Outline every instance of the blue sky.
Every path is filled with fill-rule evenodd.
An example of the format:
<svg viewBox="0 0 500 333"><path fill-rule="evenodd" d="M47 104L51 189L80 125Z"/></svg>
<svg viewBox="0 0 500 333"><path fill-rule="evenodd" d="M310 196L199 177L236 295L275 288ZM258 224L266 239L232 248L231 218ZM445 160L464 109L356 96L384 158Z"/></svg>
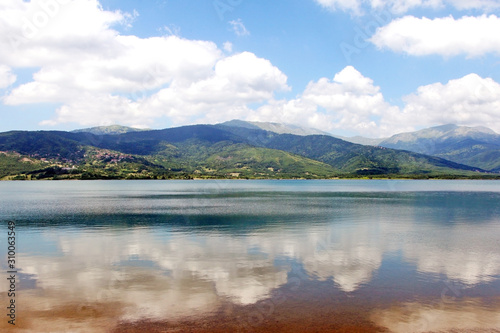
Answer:
<svg viewBox="0 0 500 333"><path fill-rule="evenodd" d="M500 133L500 2L489 0L279 0L275 1L245 0L153 0L149 1L87 0L5 0L0 6L0 110L1 118L0 131L19 129L30 130L69 129L117 123L130 126L161 128L198 123L216 123L236 118L257 121L283 122L318 128L336 134L378 137L448 123L470 126L487 126Z"/></svg>

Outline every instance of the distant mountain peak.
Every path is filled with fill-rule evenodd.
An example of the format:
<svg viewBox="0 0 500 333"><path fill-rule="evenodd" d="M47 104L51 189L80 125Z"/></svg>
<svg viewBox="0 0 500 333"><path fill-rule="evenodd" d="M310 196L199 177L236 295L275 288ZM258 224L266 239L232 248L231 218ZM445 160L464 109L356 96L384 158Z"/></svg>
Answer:
<svg viewBox="0 0 500 333"><path fill-rule="evenodd" d="M475 133L481 133L493 135L497 135L499 134L489 128L481 126L470 127L466 126L457 126L457 127L454 131L458 134L469 134L474 132Z"/></svg>
<svg viewBox="0 0 500 333"><path fill-rule="evenodd" d="M411 142L424 139L441 140L452 138L469 137L474 137L495 136L499 134L488 128L479 126L475 127L461 126L454 124L447 124L427 128L412 132L399 133L383 141L384 144L403 142Z"/></svg>
<svg viewBox="0 0 500 333"><path fill-rule="evenodd" d="M258 129L276 133L279 134L290 134L302 136L315 135L325 135L334 137L349 142L358 144L376 146L381 142L388 138L368 138L360 136L350 137L346 137L325 132L314 128L302 127L297 125L271 122L245 121L234 119L236 120L227 121L218 125L234 127L238 127L250 129Z"/></svg>
<svg viewBox="0 0 500 333"><path fill-rule="evenodd" d="M238 120L237 119L229 121L219 124L220 125L234 127L239 127L251 129L259 129L280 134L292 134L301 136L314 135L325 135L332 136L331 134L314 128L304 127L296 125L290 124L271 122L248 121Z"/></svg>
<svg viewBox="0 0 500 333"><path fill-rule="evenodd" d="M251 129L261 129L260 127L255 125L250 122L236 119L232 119L234 120L227 121L219 124L221 125L233 127L239 127Z"/></svg>
<svg viewBox="0 0 500 333"><path fill-rule="evenodd" d="M496 132L489 128L482 126L468 126L452 124L444 124L446 125L441 125L428 128L415 132L414 133L429 131L433 131L448 132L454 131L457 133L469 133L476 132L490 134L497 134Z"/></svg>
<svg viewBox="0 0 500 333"><path fill-rule="evenodd" d="M428 128L429 129L439 130L445 132L457 129L459 126L455 124L444 124L446 125L441 125Z"/></svg>
<svg viewBox="0 0 500 333"><path fill-rule="evenodd" d="M119 125L110 125L106 126L99 126L88 128L81 129L77 129L70 132L77 133L89 133L97 135L114 135L126 133L131 132L133 132L146 131L150 129L143 129L130 127Z"/></svg>
<svg viewBox="0 0 500 333"><path fill-rule="evenodd" d="M397 134L380 143L381 146L389 148L406 150L424 154L431 155L447 159L459 163L473 166L488 170L496 170L500 169L500 161L498 157L500 154L500 135L488 128L479 126L475 127L463 126L452 124L448 124L419 130L419 131Z"/></svg>
<svg viewBox="0 0 500 333"><path fill-rule="evenodd" d="M0 154L0 179L159 179L176 178L180 179L201 178L327 178L346 176L352 177L404 175L422 177L441 175L470 175L474 172L487 170L479 167L455 163L447 160L409 152L377 147L371 147L350 143L329 135L302 135L284 134L219 125L193 125L143 132L136 131L119 135L103 135L98 138L82 133L70 133L63 131L13 131L0 134L0 151L11 153ZM485 164L491 172L500 171L500 155L490 156L491 163ZM107 127L96 128L109 134L111 130L127 130L131 128ZM457 140L458 148L475 140ZM280 129L280 125L264 123L267 127L274 126ZM263 123L254 123L249 125L263 126ZM247 126L245 122L236 123Z"/></svg>

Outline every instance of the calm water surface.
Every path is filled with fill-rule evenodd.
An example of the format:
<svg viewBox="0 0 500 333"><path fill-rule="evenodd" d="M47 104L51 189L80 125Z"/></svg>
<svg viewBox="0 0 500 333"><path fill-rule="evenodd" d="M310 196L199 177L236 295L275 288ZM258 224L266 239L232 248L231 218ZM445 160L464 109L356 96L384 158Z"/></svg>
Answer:
<svg viewBox="0 0 500 333"><path fill-rule="evenodd" d="M181 331L187 330L214 331L320 331L461 332L491 332L500 329L500 181L333 180L329 181L124 181L0 182L0 226L4 235L0 240L2 281L6 281L7 221L16 221L18 282L16 330L20 332L42 332ZM8 304L7 283L1 282L2 308ZM0 330L10 330L4 314Z"/></svg>

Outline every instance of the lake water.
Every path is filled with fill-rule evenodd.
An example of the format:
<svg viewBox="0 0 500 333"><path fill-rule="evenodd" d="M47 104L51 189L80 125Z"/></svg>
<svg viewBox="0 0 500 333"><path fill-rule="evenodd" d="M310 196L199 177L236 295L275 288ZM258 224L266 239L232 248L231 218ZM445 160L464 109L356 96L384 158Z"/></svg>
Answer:
<svg viewBox="0 0 500 333"><path fill-rule="evenodd" d="M17 289L16 294L16 331L7 322L8 318L3 313L0 330L22 332L273 332L452 332L500 332L500 181L339 180L318 181L74 181L0 182L0 236L2 308L8 307L7 222L16 222Z"/></svg>

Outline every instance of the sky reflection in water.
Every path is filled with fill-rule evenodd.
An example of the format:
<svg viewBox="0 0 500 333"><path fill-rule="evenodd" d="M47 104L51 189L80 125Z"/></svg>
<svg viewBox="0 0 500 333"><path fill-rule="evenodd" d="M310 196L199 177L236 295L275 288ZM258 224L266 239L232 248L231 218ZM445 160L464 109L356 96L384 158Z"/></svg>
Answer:
<svg viewBox="0 0 500 333"><path fill-rule="evenodd" d="M19 297L21 327L63 331L69 327L76 331L108 329L121 320L135 321L145 318L158 321L212 313L228 303L238 306L248 306L273 297L281 290L287 290L289 300L298 295L312 302L321 294L330 296L324 302L324 306L347 295L355 302L371 304L370 321L399 332L483 328L500 328L499 302L500 296L500 185L496 182L353 181L157 182L72 182L2 183L1 221L16 220L18 227L18 254L21 278ZM5 295L7 285L2 283L0 292Z"/></svg>

